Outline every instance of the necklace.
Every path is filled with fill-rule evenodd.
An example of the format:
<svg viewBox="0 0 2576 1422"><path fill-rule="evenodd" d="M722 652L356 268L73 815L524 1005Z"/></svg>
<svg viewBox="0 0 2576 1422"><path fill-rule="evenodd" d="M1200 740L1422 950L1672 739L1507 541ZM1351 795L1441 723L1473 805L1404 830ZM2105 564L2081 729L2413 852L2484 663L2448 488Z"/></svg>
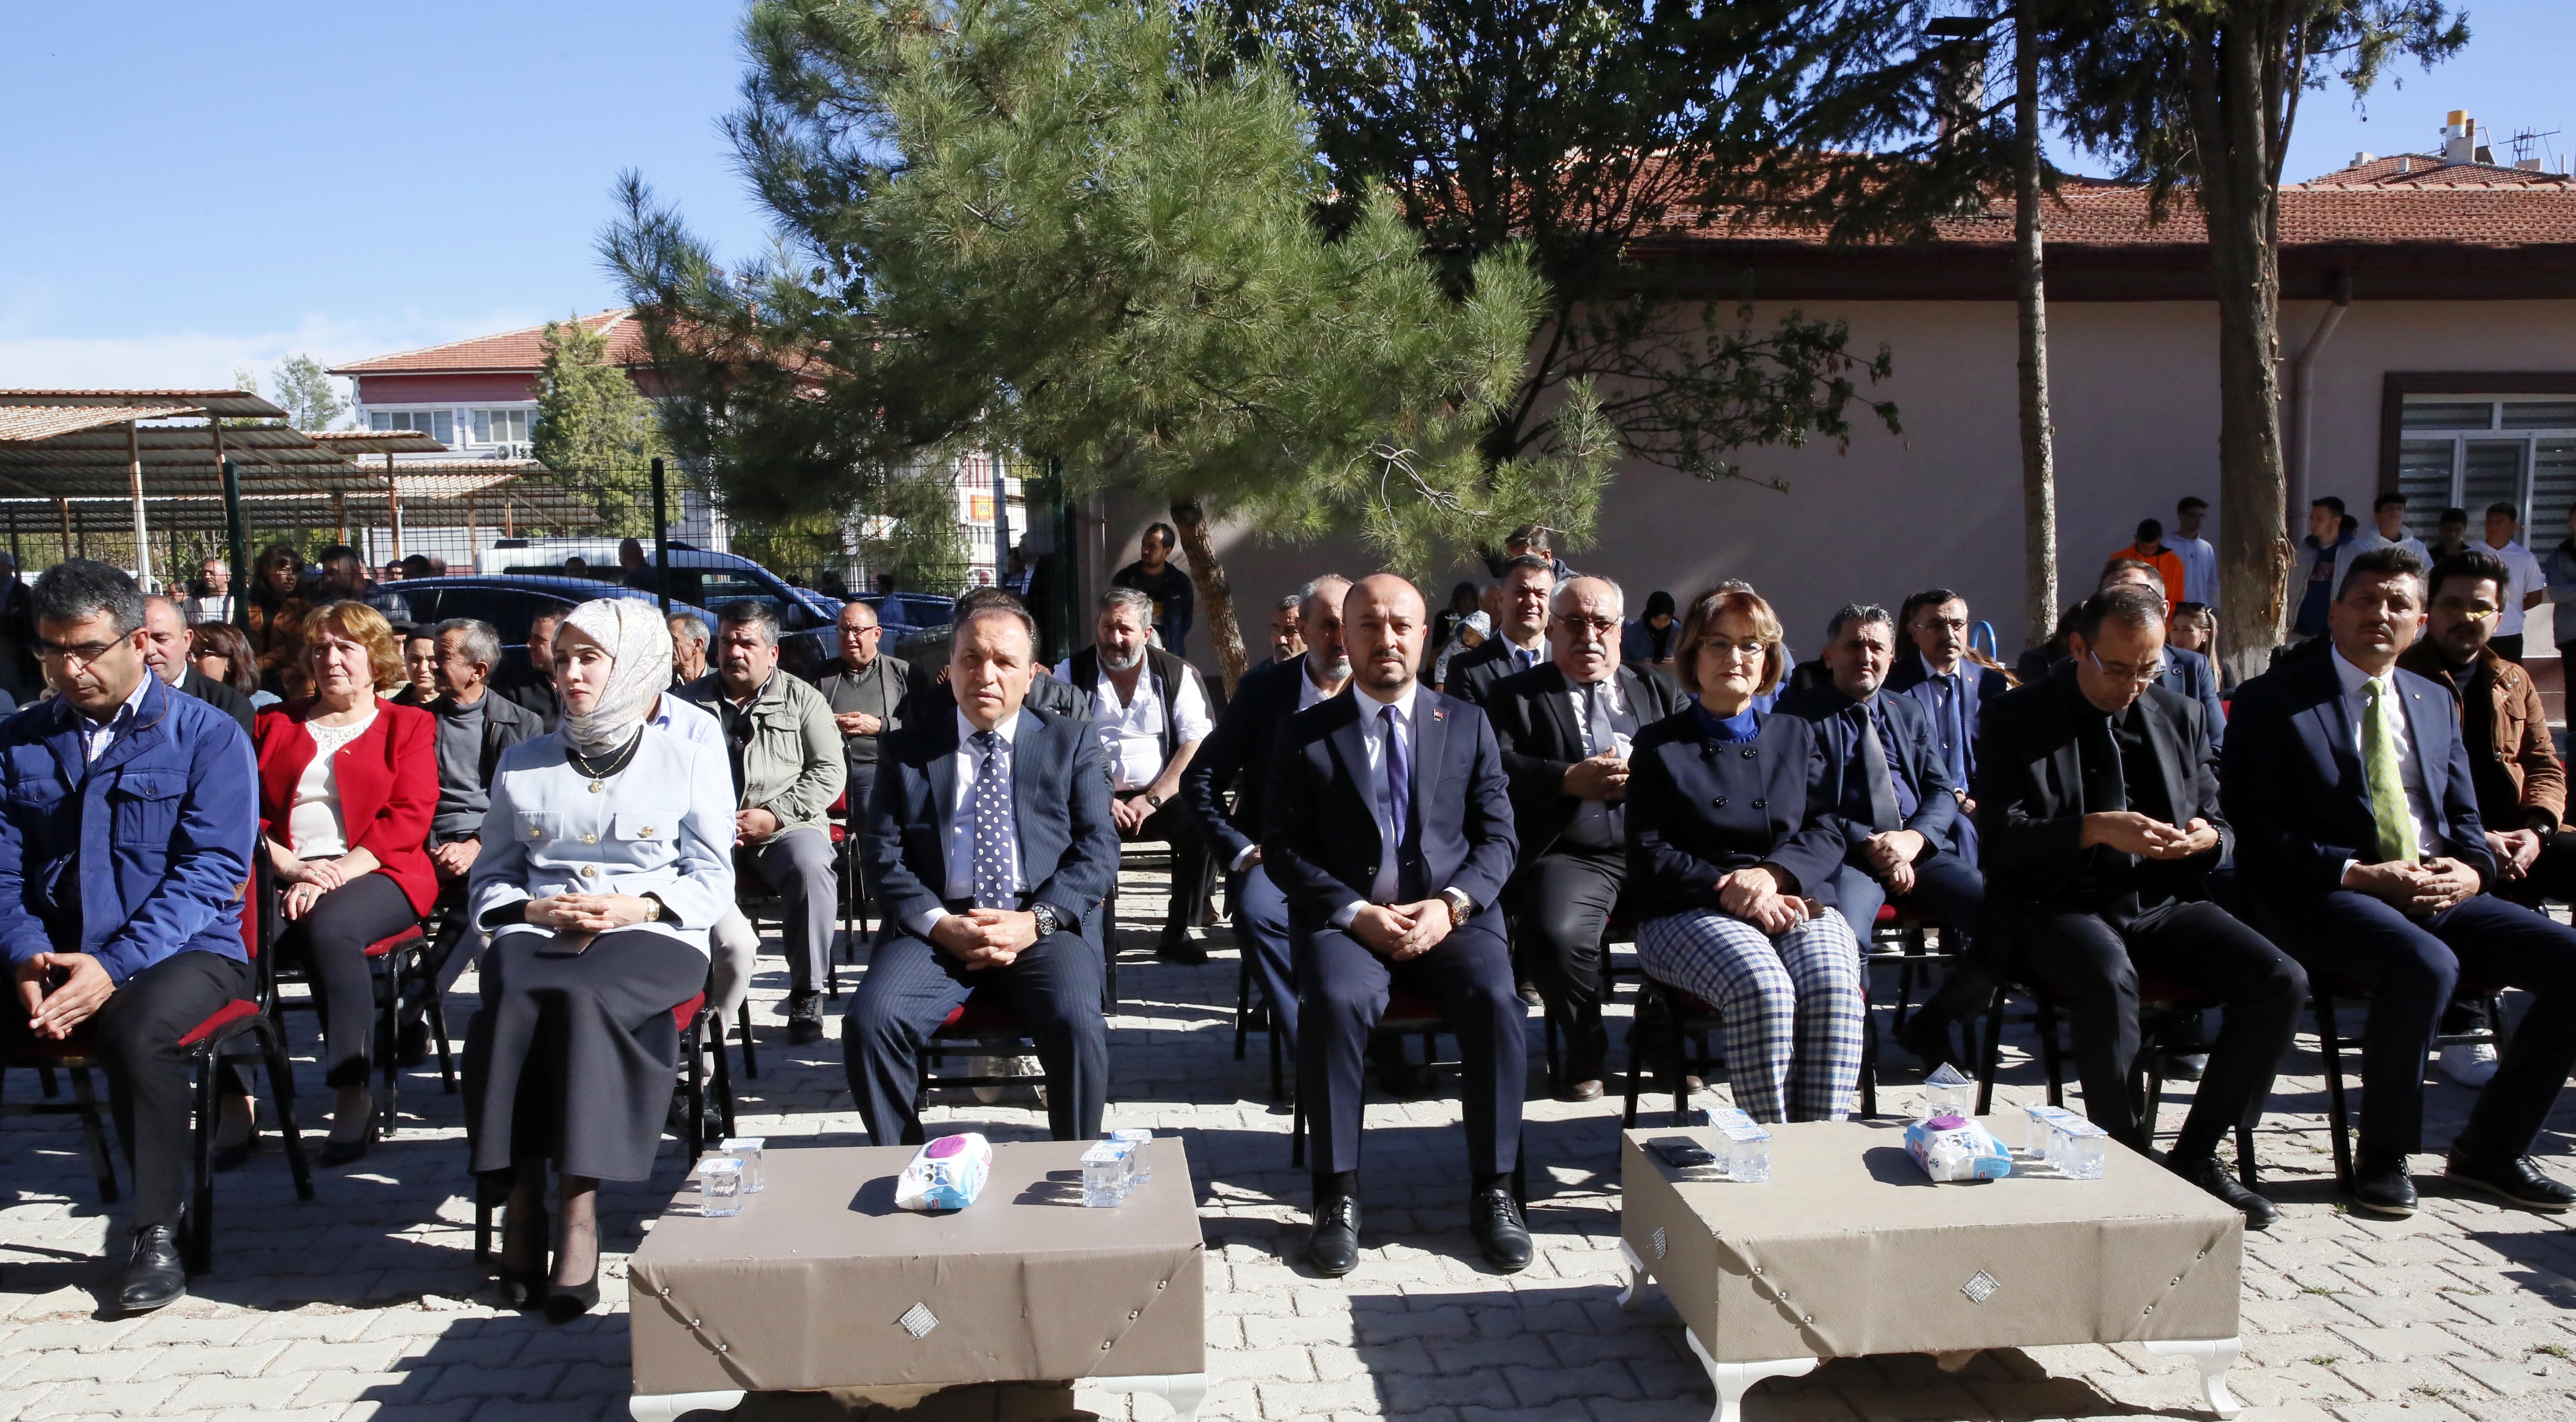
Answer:
<svg viewBox="0 0 2576 1422"><path fill-rule="evenodd" d="M635 735L623 746L600 761L595 761L567 743L565 749L566 761L579 773L589 778L589 794L604 794L603 781L620 773L632 760L640 747L644 729L639 727Z"/></svg>

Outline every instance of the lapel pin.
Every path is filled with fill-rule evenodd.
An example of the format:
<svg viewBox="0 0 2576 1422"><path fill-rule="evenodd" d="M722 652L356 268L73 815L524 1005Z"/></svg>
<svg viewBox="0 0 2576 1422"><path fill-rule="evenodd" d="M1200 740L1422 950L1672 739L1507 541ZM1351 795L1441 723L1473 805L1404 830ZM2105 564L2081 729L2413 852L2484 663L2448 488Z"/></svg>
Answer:
<svg viewBox="0 0 2576 1422"><path fill-rule="evenodd" d="M1436 708L1431 711L1432 719L1436 722L1445 721L1445 711Z"/></svg>

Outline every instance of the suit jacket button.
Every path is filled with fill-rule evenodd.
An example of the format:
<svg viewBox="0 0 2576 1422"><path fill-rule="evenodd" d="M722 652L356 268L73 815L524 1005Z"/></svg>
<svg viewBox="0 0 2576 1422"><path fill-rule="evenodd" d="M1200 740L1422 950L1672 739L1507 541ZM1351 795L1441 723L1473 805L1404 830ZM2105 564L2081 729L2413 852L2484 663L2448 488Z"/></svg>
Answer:
<svg viewBox="0 0 2576 1422"><path fill-rule="evenodd" d="M1712 798L1711 805L1716 808L1722 808L1726 806L1728 797L1721 795Z"/></svg>
<svg viewBox="0 0 2576 1422"><path fill-rule="evenodd" d="M1759 810L1767 807L1767 802L1763 799L1757 798L1750 802L1752 808Z"/></svg>
<svg viewBox="0 0 2576 1422"><path fill-rule="evenodd" d="M1758 753L1756 749L1751 747L1746 747L1739 752L1743 759L1751 760L1756 758Z"/></svg>

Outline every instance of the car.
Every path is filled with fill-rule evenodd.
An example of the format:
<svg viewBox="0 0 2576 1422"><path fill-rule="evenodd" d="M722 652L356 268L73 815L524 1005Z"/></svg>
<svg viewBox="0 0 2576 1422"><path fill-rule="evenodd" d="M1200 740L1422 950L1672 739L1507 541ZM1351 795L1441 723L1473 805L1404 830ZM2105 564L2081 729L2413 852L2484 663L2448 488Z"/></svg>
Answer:
<svg viewBox="0 0 2576 1422"><path fill-rule="evenodd" d="M808 589L796 587L752 559L671 542L668 569L674 609L683 604L720 611L729 603L747 598L770 605L780 624L782 664L801 676L838 655L836 623L843 601ZM503 539L476 555L477 575L511 578L546 577L605 587L628 586L618 558L620 539L598 538ZM649 567L637 579L648 593L655 585ZM564 565L573 557L583 560L584 568L567 575Z"/></svg>
<svg viewBox="0 0 2576 1422"><path fill-rule="evenodd" d="M954 600L928 594L900 592L889 594L864 594L854 599L876 610L884 632L884 648L908 663L946 664L954 619Z"/></svg>
<svg viewBox="0 0 2576 1422"><path fill-rule="evenodd" d="M652 592L578 578L530 576L451 576L422 579L405 579L382 587L402 597L411 609L414 626L426 627L453 618L469 618L489 623L500 633L506 664L526 665L526 643L532 623L542 613L566 613L579 603L610 597L656 604L659 598ZM694 614L713 627L714 617L703 608L673 601L672 612Z"/></svg>

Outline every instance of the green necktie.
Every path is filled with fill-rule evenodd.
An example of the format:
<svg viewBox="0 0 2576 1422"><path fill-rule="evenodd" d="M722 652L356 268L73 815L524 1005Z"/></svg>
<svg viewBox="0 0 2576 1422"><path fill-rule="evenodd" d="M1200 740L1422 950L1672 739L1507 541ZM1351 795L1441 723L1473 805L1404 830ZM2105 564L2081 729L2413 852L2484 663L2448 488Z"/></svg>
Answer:
<svg viewBox="0 0 2576 1422"><path fill-rule="evenodd" d="M2371 810L2377 826L2377 853L2379 862L2414 862L2418 856L2410 834L2410 815L2397 761L2394 739L2387 718L2395 714L2389 703L2387 684L2374 678L2365 683L2365 711L2362 727L2362 750Z"/></svg>

